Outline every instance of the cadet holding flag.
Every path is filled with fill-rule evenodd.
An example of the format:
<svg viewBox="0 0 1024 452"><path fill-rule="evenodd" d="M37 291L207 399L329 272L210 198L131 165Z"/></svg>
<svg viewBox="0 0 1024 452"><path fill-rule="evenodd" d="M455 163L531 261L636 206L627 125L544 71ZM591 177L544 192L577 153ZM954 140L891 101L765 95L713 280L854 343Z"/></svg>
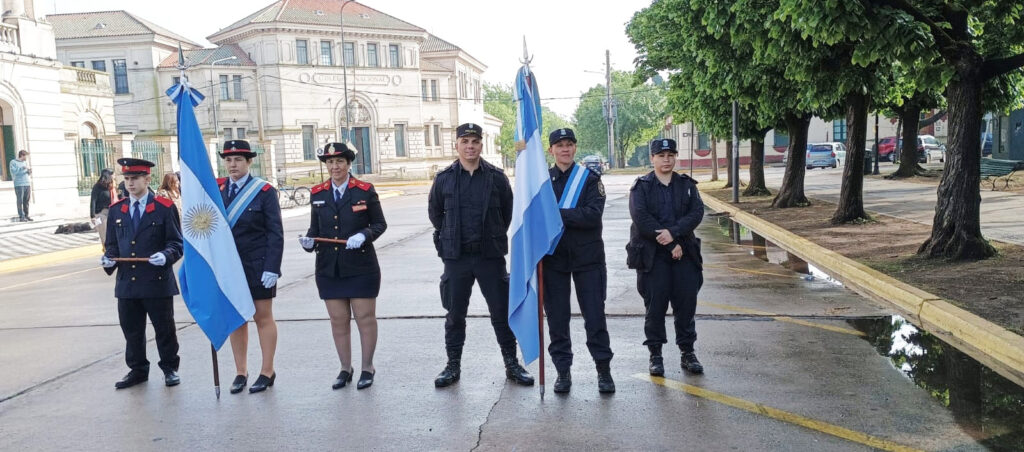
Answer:
<svg viewBox="0 0 1024 452"><path fill-rule="evenodd" d="M182 255L182 237L177 209L171 200L154 196L148 187L151 180L150 169L154 164L143 159L123 158L118 160L129 196L112 204L109 210L104 254L100 263L108 275L117 272L115 294L118 299L118 313L121 328L126 341L125 361L131 371L115 384L116 389L127 388L148 380L149 362L146 358L146 320L147 314L153 324L160 360L158 364L164 373L166 387L180 384L178 373L179 359L173 308L173 296L179 293L172 266Z"/></svg>
<svg viewBox="0 0 1024 452"><path fill-rule="evenodd" d="M650 142L650 152L654 171L638 178L631 187L629 207L632 220L629 243L627 247L627 266L637 271L637 285L646 307L645 330L646 339L644 343L650 350L650 375L664 376L662 345L666 343L665 317L669 305L673 307L676 343L681 353L681 368L696 375L702 373L703 369L694 352L696 337L694 317L698 292L703 283L700 241L693 233L704 217L704 208L694 180L687 175L680 175L674 171L677 153L675 140L660 139Z"/></svg>
<svg viewBox="0 0 1024 452"><path fill-rule="evenodd" d="M574 280L577 297L587 335L587 346L597 366L599 393L615 393L615 386L610 372L611 350L604 309L607 281L607 274L602 236L602 219L606 196L600 178L584 167L575 163L576 139L572 129L564 128L553 131L549 136L549 151L555 159L555 166L550 168L551 186L557 198L564 230L553 253L543 258L544 296L544 308L547 315L550 339L549 351L558 375L554 385L554 393L569 393L572 384L570 371L573 361L570 333L570 280Z"/></svg>

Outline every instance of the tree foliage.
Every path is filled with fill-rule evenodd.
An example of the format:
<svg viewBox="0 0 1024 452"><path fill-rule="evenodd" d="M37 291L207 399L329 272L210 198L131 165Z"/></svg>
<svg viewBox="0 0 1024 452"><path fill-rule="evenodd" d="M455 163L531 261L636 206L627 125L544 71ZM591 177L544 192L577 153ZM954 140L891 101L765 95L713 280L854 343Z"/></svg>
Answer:
<svg viewBox="0 0 1024 452"><path fill-rule="evenodd" d="M625 161L631 157L635 148L648 143L652 139L657 136L663 126L666 115L666 105L664 91L650 83L635 84L631 73L623 71L613 71L612 76L612 96L617 105L617 114L614 126L615 138L614 147L618 166L622 167ZM594 154L607 156L607 123L604 117L602 106L607 93L605 85L596 85L581 95L581 100L572 118L577 130L578 146L582 155Z"/></svg>
<svg viewBox="0 0 1024 452"><path fill-rule="evenodd" d="M516 124L516 110L517 106L511 85L484 83L484 106L485 112L498 118L503 122L500 133L496 139L496 144L505 158L510 162L514 162L516 157L514 138L514 132ZM542 140L546 143L547 136L552 131L560 128L571 127L570 122L561 116L542 105Z"/></svg>

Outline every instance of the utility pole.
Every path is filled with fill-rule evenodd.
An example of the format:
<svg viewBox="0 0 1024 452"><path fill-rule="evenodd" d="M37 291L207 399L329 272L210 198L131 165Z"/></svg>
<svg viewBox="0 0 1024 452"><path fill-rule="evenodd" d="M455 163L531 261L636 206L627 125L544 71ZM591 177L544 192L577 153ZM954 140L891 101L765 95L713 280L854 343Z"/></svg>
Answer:
<svg viewBox="0 0 1024 452"><path fill-rule="evenodd" d="M879 175L879 149L878 145L879 123L879 116L877 110L875 114L874 133L874 159L872 175Z"/></svg>
<svg viewBox="0 0 1024 452"><path fill-rule="evenodd" d="M614 168L616 163L614 148L614 123L616 111L616 107L612 97L612 84L610 60L610 50L606 50L606 89L605 112L608 135L608 159L610 168Z"/></svg>
<svg viewBox="0 0 1024 452"><path fill-rule="evenodd" d="M344 143L349 143L351 135L350 124L350 119L349 104L347 82L347 70L348 66L345 53L344 19L343 14L344 8L354 0L344 1L339 12L340 16L341 48L341 57L343 69L343 80L345 123L345 137L339 140ZM353 43L353 56L355 56L355 43ZM355 62L353 60L353 67Z"/></svg>
<svg viewBox="0 0 1024 452"><path fill-rule="evenodd" d="M694 127L693 120L690 121L689 144L689 175L693 178L693 165L694 143Z"/></svg>
<svg viewBox="0 0 1024 452"><path fill-rule="evenodd" d="M732 176L732 203L739 203L739 187L740 183L739 174L739 134L738 130L739 112L738 102L734 100L732 104L732 149L728 150L732 153L732 166L730 169Z"/></svg>

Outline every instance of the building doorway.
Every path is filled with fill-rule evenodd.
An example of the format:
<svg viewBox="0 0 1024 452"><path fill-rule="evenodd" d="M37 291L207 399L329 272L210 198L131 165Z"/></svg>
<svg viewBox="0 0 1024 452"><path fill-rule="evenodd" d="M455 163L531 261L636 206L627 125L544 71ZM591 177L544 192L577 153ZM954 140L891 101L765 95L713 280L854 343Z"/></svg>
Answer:
<svg viewBox="0 0 1024 452"><path fill-rule="evenodd" d="M356 158L352 165L352 168L355 174L369 174L373 172L370 136L370 131L369 127L355 127L353 130L352 142L351 143L356 151Z"/></svg>
<svg viewBox="0 0 1024 452"><path fill-rule="evenodd" d="M302 125L302 138L303 160L312 160L316 159L316 148L314 136L314 126L310 125Z"/></svg>

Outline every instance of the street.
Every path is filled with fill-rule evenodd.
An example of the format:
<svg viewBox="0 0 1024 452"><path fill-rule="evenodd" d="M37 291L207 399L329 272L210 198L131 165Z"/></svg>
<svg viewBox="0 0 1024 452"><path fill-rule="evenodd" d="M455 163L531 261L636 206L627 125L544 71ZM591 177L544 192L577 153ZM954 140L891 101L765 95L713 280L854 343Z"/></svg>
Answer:
<svg viewBox="0 0 1024 452"><path fill-rule="evenodd" d="M604 237L608 262L608 325L615 357L610 365L619 390L611 396L598 395L593 362L586 351L582 318L573 317L574 383L570 395L553 395L554 367L547 363L547 393L542 400L536 388L507 384L483 298L474 290L461 381L449 388L434 389L433 378L444 367L443 312L437 293L442 264L435 254L426 213L426 184L404 187L404 195L382 201L389 228L376 243L384 279L377 307L380 328L374 386L358 392L353 386L332 392L330 384L339 370L327 316L313 279L314 255L303 251L295 239L308 228L308 215L289 212L285 221L285 256L274 311L279 324L276 385L265 393L229 395L226 389L235 372L228 344L219 352L222 398L214 398L209 343L177 296L174 309L179 330L182 385L166 389L155 364L157 348L149 342L149 359L154 362L149 383L116 392L112 384L126 372L112 279L90 257L1 275L0 364L0 450L283 450L872 450L985 450L985 441L1020 428L986 423L947 409L874 348L858 325L888 321L891 312L821 276L812 277L776 264L777 250L765 261L749 237L730 233L730 226L708 215L697 232L703 241L705 281L699 296L696 351L707 371L702 377L682 373L672 346L666 346L666 378L649 378L643 336L643 302L636 290L635 273L624 266L629 227L628 190L635 176L609 175L603 178L608 196L604 219ZM808 171L807 188L809 197L840 179L841 169ZM249 353L250 376L257 372L260 360L256 329L252 326ZM767 169L769 186L781 176L781 169ZM526 367L537 378L536 361Z"/></svg>

